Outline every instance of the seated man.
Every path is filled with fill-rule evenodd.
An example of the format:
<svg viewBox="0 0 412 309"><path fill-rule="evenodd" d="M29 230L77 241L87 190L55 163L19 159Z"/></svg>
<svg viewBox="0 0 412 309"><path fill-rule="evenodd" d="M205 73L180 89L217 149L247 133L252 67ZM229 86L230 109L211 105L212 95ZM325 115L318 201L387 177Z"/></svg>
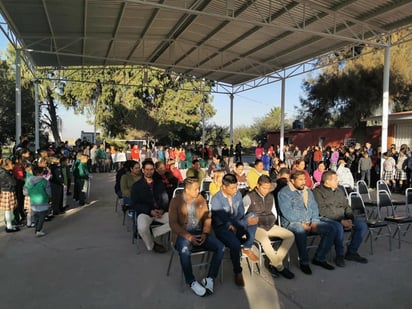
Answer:
<svg viewBox="0 0 412 309"><path fill-rule="evenodd" d="M220 265L224 255L225 247L218 239L210 235L211 229L211 220L208 208L205 199L199 194L200 182L195 178L186 178L184 181L184 189L183 193L178 195L171 200L169 211L169 222L172 232L172 240L175 245L176 250L179 252L180 260L186 282L197 296L204 296L206 293L213 294L214 280L217 277ZM192 271L191 260L191 253L194 248L212 251L214 252L207 277L202 280L200 284L196 281Z"/></svg>
<svg viewBox="0 0 412 309"><path fill-rule="evenodd" d="M155 172L153 176L154 179L160 179L164 184L165 185L169 200L171 200L173 195L174 190L178 187L178 183L179 183L178 179L173 175L171 171L166 169L166 164L161 161L157 161L155 164Z"/></svg>
<svg viewBox="0 0 412 309"><path fill-rule="evenodd" d="M198 182L201 183L205 177L205 173L201 167L200 162L198 159L194 159L192 162L192 166L191 168L187 170L186 175L187 178L196 178L200 181Z"/></svg>
<svg viewBox="0 0 412 309"><path fill-rule="evenodd" d="M230 255L235 276L235 284L244 288L244 280L242 274L242 270L240 262L241 241L246 237L244 244L244 248L248 250L249 256L255 263L258 259L251 250L257 226L258 217L252 216L245 217L244 207L241 194L237 189L237 183L236 176L232 174L227 174L223 177L222 186L219 192L212 196L210 203L212 212L212 225L217 238L222 242L230 249Z"/></svg>
<svg viewBox="0 0 412 309"><path fill-rule="evenodd" d="M251 190L252 190L256 187L258 179L261 175L269 175L268 171L265 171L264 169L264 165L261 159L256 159L254 165L254 167L250 169L247 175L247 183L250 189Z"/></svg>
<svg viewBox="0 0 412 309"><path fill-rule="evenodd" d="M319 208L319 213L321 217L321 221L334 225L337 232L335 240L336 259L335 260L336 265L340 267L345 267L345 262L343 258L361 263L366 263L369 261L358 254L358 249L367 231L367 225L364 221L355 220L351 208L345 195L342 190L338 189L338 181L336 172L332 171L326 171L322 176L321 185L314 189L313 193ZM343 244L344 240L344 230L352 230L352 238L347 250L345 257Z"/></svg>
<svg viewBox="0 0 412 309"><path fill-rule="evenodd" d="M282 225L295 234L295 241L298 251L300 262L300 267L303 272L308 275L313 274L309 265L309 258L307 250L307 235L320 235L321 239L312 262L314 264L329 270L334 270L333 266L327 263L326 256L333 244L336 234L336 230L333 225L320 221L319 215L318 206L312 192L305 186L306 178L303 171L297 171L291 175L289 184L279 191L278 196L279 205L282 215Z"/></svg>
<svg viewBox="0 0 412 309"><path fill-rule="evenodd" d="M132 209L137 213L137 219L138 233L142 238L146 246L147 250L162 253L166 252L166 249L161 245L154 242L154 238L150 230L150 225L155 221L163 224L162 229L162 233L164 234L170 231L168 223L168 215L167 213L169 200L165 186L160 179L153 179L154 169L154 164L151 159L147 159L142 162L142 169L143 177L138 181L133 184L131 191Z"/></svg>
<svg viewBox="0 0 412 309"><path fill-rule="evenodd" d="M274 277L279 277L279 274L288 279L294 278L294 274L288 269L283 266L283 261L294 241L294 234L288 230L276 224L277 216L277 212L273 195L270 192L272 188L272 184L269 176L263 175L259 177L257 185L254 190L249 192L243 199L245 210L256 214L259 219L255 237L262 245L264 252L270 261L269 270ZM276 252L270 241L270 237L276 237L282 239L282 243Z"/></svg>

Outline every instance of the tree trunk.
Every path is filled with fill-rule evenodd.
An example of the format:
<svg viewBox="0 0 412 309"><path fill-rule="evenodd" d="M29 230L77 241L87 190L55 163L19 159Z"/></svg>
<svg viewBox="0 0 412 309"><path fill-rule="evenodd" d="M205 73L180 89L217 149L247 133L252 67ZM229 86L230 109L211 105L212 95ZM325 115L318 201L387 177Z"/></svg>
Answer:
<svg viewBox="0 0 412 309"><path fill-rule="evenodd" d="M58 120L56 110L56 106L54 102L54 99L52 95L52 91L48 86L47 89L47 109L49 113L50 119L50 129L51 131L56 144L60 144L61 140L59 133L58 124Z"/></svg>

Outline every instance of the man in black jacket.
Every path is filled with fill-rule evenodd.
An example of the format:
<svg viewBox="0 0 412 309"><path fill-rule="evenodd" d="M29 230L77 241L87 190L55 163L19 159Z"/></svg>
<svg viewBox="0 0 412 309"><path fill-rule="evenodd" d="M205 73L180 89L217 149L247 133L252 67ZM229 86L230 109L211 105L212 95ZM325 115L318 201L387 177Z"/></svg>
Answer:
<svg viewBox="0 0 412 309"><path fill-rule="evenodd" d="M366 223L355 219L346 197L342 190L338 188L338 181L336 172L332 171L327 171L323 173L321 183L318 187L314 189L313 194L318 204L320 217L322 218L319 220L332 224L335 228L337 232L335 240L336 259L335 260L336 265L340 267L344 267L345 263L344 259L355 261L361 263L366 263L369 261L358 254L358 250L367 231L367 227ZM344 231L352 231L352 237L345 256L344 255L344 248L343 244L344 240Z"/></svg>
<svg viewBox="0 0 412 309"><path fill-rule="evenodd" d="M164 224L157 228L160 232L155 234L159 236L170 231L170 228L168 222L168 208L169 200L166 188L161 179L154 179L153 176L155 170L153 161L151 159L147 159L142 162L142 171L143 177L132 186L131 192L132 208L137 214L137 221L138 233L142 238L148 250L150 251L154 250L155 252L162 253L166 252L166 249L161 245L154 242L154 237L151 233L150 226L154 221Z"/></svg>

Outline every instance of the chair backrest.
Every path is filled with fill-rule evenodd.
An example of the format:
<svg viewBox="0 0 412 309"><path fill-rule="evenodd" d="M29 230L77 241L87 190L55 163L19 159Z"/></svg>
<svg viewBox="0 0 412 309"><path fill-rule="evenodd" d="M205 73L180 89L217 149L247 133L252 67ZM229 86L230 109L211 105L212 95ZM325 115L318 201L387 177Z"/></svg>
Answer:
<svg viewBox="0 0 412 309"><path fill-rule="evenodd" d="M376 189L377 191L382 190L386 191L389 195L390 197L391 193L391 192L387 184L384 180L378 180L376 185Z"/></svg>
<svg viewBox="0 0 412 309"><path fill-rule="evenodd" d="M405 193L405 197L406 205L407 206L411 205L412 207L412 188L407 188L409 189L406 189Z"/></svg>
<svg viewBox="0 0 412 309"><path fill-rule="evenodd" d="M387 216L390 212L392 216L396 216L395 209L392 202L391 197L387 191L385 190L377 190L377 204L379 213L382 213L382 208L386 209Z"/></svg>
<svg viewBox="0 0 412 309"><path fill-rule="evenodd" d="M409 206L412 206L412 188L407 188L405 192L405 208L406 206L407 215L410 216L410 211Z"/></svg>
<svg viewBox="0 0 412 309"><path fill-rule="evenodd" d="M353 212L355 216L358 216L365 217L367 221L368 217L368 215L361 195L357 192L351 192L349 195L349 203Z"/></svg>
<svg viewBox="0 0 412 309"><path fill-rule="evenodd" d="M209 191L209 186L210 188L211 181L207 180L203 180L201 183L200 187L200 191Z"/></svg>
<svg viewBox="0 0 412 309"><path fill-rule="evenodd" d="M183 193L184 189L183 187L177 187L173 192L173 193L172 197L174 198L175 196Z"/></svg>
<svg viewBox="0 0 412 309"><path fill-rule="evenodd" d="M349 194L347 188L345 186L339 185L338 188L342 190L344 193L347 199L349 199Z"/></svg>
<svg viewBox="0 0 412 309"><path fill-rule="evenodd" d="M363 180L359 180L358 182L357 180L356 187L356 191L360 194L369 194L368 186L367 185L365 181Z"/></svg>

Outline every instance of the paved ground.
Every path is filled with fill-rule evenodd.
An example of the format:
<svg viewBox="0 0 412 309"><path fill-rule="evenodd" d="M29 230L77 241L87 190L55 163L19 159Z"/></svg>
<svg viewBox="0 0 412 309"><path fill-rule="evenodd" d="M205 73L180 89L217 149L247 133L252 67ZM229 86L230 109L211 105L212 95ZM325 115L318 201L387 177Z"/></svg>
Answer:
<svg viewBox="0 0 412 309"><path fill-rule="evenodd" d="M165 276L170 253L160 254L148 253L143 250L137 255L136 246L132 246L130 233L121 223L121 212L114 213L114 174L98 174L94 176L90 206L74 209L46 224L47 237L35 238L32 229L24 228L21 232L13 234L0 233L0 253L1 269L0 308L12 309L17 308L173 308L255 308L259 309L274 308L410 308L412 285L412 233L407 235L399 251L394 240L392 252L388 251L387 240L381 239L375 242L375 255L370 256L368 243L362 246L361 253L369 258L369 264L364 265L348 262L346 268L329 271L313 266L313 276L304 275L296 266L296 254L292 253L292 270L296 275L295 280L274 279L265 272L261 275L250 276L244 262L245 288L241 290L234 285L229 261L224 262L224 283L217 283L214 295L203 298L197 297L187 288L182 285L180 267L176 256L170 277Z"/></svg>

